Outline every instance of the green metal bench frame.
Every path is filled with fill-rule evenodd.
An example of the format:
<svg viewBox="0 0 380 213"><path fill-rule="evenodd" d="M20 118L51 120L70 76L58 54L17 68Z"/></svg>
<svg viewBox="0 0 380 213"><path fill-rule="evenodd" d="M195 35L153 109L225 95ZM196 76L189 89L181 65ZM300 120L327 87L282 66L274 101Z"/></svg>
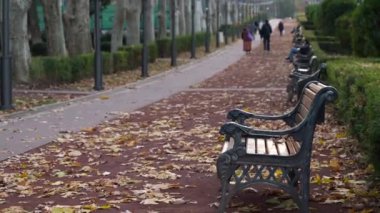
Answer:
<svg viewBox="0 0 380 213"><path fill-rule="evenodd" d="M267 184L278 187L290 194L299 207L300 212L308 212L310 165L314 130L317 123L324 122L324 118L325 104L336 99L338 94L335 88L314 81L308 83L303 90L302 96L293 110L288 113L277 116L258 115L238 109L230 111L227 117L233 121L226 123L220 128L220 133L225 135L226 141L234 141L233 147L228 150L221 153L217 160L217 175L221 182L221 193L222 195L218 212L224 212L232 196L239 191L256 184ZM246 140L257 138L266 139L283 137L284 136L290 137L299 144L299 149L295 154L286 156L263 154L247 154ZM249 118L269 120L283 120L289 125L289 129L279 130L261 130L249 127L244 125L244 121Z"/></svg>

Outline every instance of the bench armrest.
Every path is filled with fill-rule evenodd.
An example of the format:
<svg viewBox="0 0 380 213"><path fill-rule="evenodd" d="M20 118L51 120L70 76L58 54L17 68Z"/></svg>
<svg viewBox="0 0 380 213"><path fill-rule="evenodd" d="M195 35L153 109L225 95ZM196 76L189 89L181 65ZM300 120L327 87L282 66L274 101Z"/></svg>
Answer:
<svg viewBox="0 0 380 213"><path fill-rule="evenodd" d="M277 115L260 115L252 113L239 109L234 109L230 111L229 111L227 115L227 119L243 124L246 119L252 118L256 119L273 120L281 120L286 118L289 117L289 114Z"/></svg>
<svg viewBox="0 0 380 213"><path fill-rule="evenodd" d="M250 136L271 137L278 137L292 134L297 132L300 128L300 126L296 126L285 130L262 130L251 128L247 126L233 122L228 122L224 124L223 124L219 132L221 134L231 136L236 135L234 134L239 133Z"/></svg>

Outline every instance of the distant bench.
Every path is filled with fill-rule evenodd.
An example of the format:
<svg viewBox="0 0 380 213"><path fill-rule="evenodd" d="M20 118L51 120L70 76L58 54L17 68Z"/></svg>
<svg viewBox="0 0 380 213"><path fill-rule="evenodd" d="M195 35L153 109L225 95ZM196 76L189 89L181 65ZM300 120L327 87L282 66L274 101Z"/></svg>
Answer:
<svg viewBox="0 0 380 213"><path fill-rule="evenodd" d="M233 121L222 125L220 133L224 135L226 140L223 147L222 151L217 160L217 174L222 186L222 195L219 208L219 212L224 212L232 196L239 191L254 184L263 183L273 185L278 187L290 194L298 205L301 212L308 212L310 166L313 136L316 124L324 121L325 103L332 101L337 98L337 92L334 88L318 82L309 82L305 87L299 100L295 108L289 113L278 116L257 115L237 109L230 111L227 117ZM249 127L244 124L245 120L250 118L269 120L281 120L285 121L289 128L282 130L261 130Z"/></svg>

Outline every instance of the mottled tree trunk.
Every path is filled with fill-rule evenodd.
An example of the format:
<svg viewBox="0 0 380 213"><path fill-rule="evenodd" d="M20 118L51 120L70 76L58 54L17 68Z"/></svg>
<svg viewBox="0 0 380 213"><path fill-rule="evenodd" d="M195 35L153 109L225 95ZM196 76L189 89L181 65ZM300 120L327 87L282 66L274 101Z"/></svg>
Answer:
<svg viewBox="0 0 380 213"><path fill-rule="evenodd" d="M158 36L159 38L163 38L167 36L166 29L166 20L167 16L166 12L167 8L167 1L165 0L158 0L159 8L159 29Z"/></svg>
<svg viewBox="0 0 380 213"><path fill-rule="evenodd" d="M124 0L117 0L116 3L116 12L114 18L111 41L111 52L116 52L120 46L121 47L123 44L123 27L125 22L126 16L126 5Z"/></svg>
<svg viewBox="0 0 380 213"><path fill-rule="evenodd" d="M155 36L154 19L154 0L147 0L147 17L146 21L147 27L147 42L149 43L155 41Z"/></svg>
<svg viewBox="0 0 380 213"><path fill-rule="evenodd" d="M89 13L90 8L88 0L67 0L67 5L66 10L63 16L64 18L65 33L66 43L67 48L70 55L76 55L91 52L92 50L92 46L90 30L90 18Z"/></svg>
<svg viewBox="0 0 380 213"><path fill-rule="evenodd" d="M57 56L61 55L62 56L67 55L67 52L65 42L63 23L62 19L62 15L60 7L60 1L40 0L41 4L43 5L44 11L45 29L47 41L47 51L50 56Z"/></svg>
<svg viewBox="0 0 380 213"><path fill-rule="evenodd" d="M24 83L29 83L29 69L31 61L30 47L29 46L28 40L27 17L27 13L31 5L32 0L10 0L11 6L10 18L11 34L11 48L13 59L13 70L15 73L16 81Z"/></svg>
<svg viewBox="0 0 380 213"><path fill-rule="evenodd" d="M32 0L32 4L28 12L28 30L30 34L31 38L30 39L32 44L40 43L42 42L41 33L40 29L38 24L39 24L38 20L37 7L36 0Z"/></svg>
<svg viewBox="0 0 380 213"><path fill-rule="evenodd" d="M178 14L178 24L179 28L178 31L180 35L182 35L186 34L186 29L185 12L185 5L184 0L177 0L177 11L176 11Z"/></svg>
<svg viewBox="0 0 380 213"><path fill-rule="evenodd" d="M127 4L126 12L127 30L127 44L129 45L140 44L140 25L141 5L141 0L125 0Z"/></svg>
<svg viewBox="0 0 380 213"><path fill-rule="evenodd" d="M217 13L216 7L217 9L217 3L215 2L219 0L210 0L210 13L211 21L210 19L211 25L210 24L211 28L211 32L216 32L217 30L217 15L216 11Z"/></svg>
<svg viewBox="0 0 380 213"><path fill-rule="evenodd" d="M192 0L189 0L185 1L185 6L184 10L185 16L185 26L186 30L185 34L191 34L192 22L191 5Z"/></svg>

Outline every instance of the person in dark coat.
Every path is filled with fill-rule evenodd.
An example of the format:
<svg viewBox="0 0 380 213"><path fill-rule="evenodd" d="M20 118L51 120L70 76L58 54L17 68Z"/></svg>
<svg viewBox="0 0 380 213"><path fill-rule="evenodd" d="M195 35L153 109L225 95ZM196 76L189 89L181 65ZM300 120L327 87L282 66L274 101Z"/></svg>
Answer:
<svg viewBox="0 0 380 213"><path fill-rule="evenodd" d="M280 21L278 25L278 29L280 33L280 36L284 35L283 34L284 29L284 25L282 21Z"/></svg>
<svg viewBox="0 0 380 213"><path fill-rule="evenodd" d="M271 25L270 25L268 20L265 20L265 22L261 28L260 33L261 37L263 38L264 50L270 51L270 38L272 31Z"/></svg>

